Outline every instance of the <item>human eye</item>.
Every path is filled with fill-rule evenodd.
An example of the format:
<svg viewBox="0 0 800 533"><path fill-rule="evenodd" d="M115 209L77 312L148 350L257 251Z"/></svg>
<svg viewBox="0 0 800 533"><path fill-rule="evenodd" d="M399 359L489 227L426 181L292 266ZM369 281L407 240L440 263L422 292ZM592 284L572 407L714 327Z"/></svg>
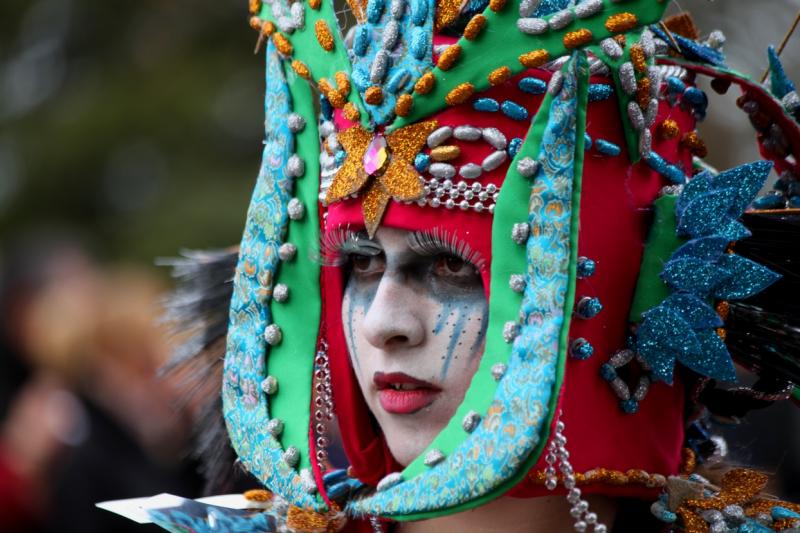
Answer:
<svg viewBox="0 0 800 533"><path fill-rule="evenodd" d="M351 273L358 278L367 278L373 276L382 274L385 269L385 257L383 253L375 255L366 254L353 252L347 255L347 265Z"/></svg>
<svg viewBox="0 0 800 533"><path fill-rule="evenodd" d="M480 281L479 273L475 265L459 257L448 254L441 254L435 258L432 268L433 275L461 284L468 284L474 281Z"/></svg>
<svg viewBox="0 0 800 533"><path fill-rule="evenodd" d="M482 287L480 272L484 262L479 252L471 248L467 242L459 238L456 234L434 228L431 232L415 232L409 235L408 242L411 249L419 255L431 258L430 267L430 273L434 280L465 288Z"/></svg>

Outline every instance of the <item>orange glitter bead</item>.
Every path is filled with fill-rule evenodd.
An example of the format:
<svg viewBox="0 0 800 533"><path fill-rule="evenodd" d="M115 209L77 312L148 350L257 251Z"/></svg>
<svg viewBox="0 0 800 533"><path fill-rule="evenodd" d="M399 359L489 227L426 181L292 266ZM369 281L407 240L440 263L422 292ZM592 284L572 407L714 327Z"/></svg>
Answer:
<svg viewBox="0 0 800 533"><path fill-rule="evenodd" d="M256 14L260 12L262 5L262 4L261 0L249 0L249 10L250 14Z"/></svg>
<svg viewBox="0 0 800 533"><path fill-rule="evenodd" d="M623 12L611 16L605 21L605 26L608 31L614 33L621 33L626 32L636 27L639 21L635 14L628 12Z"/></svg>
<svg viewBox="0 0 800 533"><path fill-rule="evenodd" d="M342 109L343 116L348 120L352 122L357 122L360 118L360 113L354 104L349 101Z"/></svg>
<svg viewBox="0 0 800 533"><path fill-rule="evenodd" d="M636 96L638 105L644 110L646 110L651 99L650 88L651 90L651 83L650 79L646 77L638 80L637 90L637 94Z"/></svg>
<svg viewBox="0 0 800 533"><path fill-rule="evenodd" d="M537 68L548 62L550 58L550 55L548 51L544 49L539 49L523 54L518 57L519 62L524 66L528 68Z"/></svg>
<svg viewBox="0 0 800 533"><path fill-rule="evenodd" d="M365 100L367 104L374 105L380 105L383 100L383 95L381 87L377 86L370 86L365 92Z"/></svg>
<svg viewBox="0 0 800 533"><path fill-rule="evenodd" d="M620 35L615 35L613 38L617 43L620 47L624 49L627 45L627 40L625 35L623 34L618 34Z"/></svg>
<svg viewBox="0 0 800 533"><path fill-rule="evenodd" d="M505 6L507 2L507 0L490 0L489 3L489 7L492 11L497 12L501 11Z"/></svg>
<svg viewBox="0 0 800 533"><path fill-rule="evenodd" d="M697 464L695 452L690 448L683 448L681 453L682 457L680 468L680 472L684 475L688 475L694 473Z"/></svg>
<svg viewBox="0 0 800 533"><path fill-rule="evenodd" d="M335 41L328 25L324 20L321 19L316 21L314 27L317 40L324 50L329 52L333 50Z"/></svg>
<svg viewBox="0 0 800 533"><path fill-rule="evenodd" d="M631 46L630 51L630 55L631 61L636 71L643 73L647 71L647 63L646 56L643 49L641 45L637 44Z"/></svg>
<svg viewBox="0 0 800 533"><path fill-rule="evenodd" d="M728 301L720 301L716 306L716 310L719 315L723 321L727 319L729 315L730 309L730 305Z"/></svg>
<svg viewBox="0 0 800 533"><path fill-rule="evenodd" d="M335 80L337 85L337 89L339 93L346 97L349 94L351 87L350 81L348 75L343 71L338 71L335 75Z"/></svg>
<svg viewBox="0 0 800 533"><path fill-rule="evenodd" d="M435 28L438 31L448 26L456 21L460 13L463 2L460 0L437 0L436 5Z"/></svg>
<svg viewBox="0 0 800 533"><path fill-rule="evenodd" d="M266 490L260 489L253 489L247 491L243 493L243 497L249 501L262 502L272 501L274 494Z"/></svg>
<svg viewBox="0 0 800 533"><path fill-rule="evenodd" d="M708 150L705 143L695 131L685 133L681 141L682 146L683 146L690 150L693 155L704 159L708 154Z"/></svg>
<svg viewBox="0 0 800 533"><path fill-rule="evenodd" d="M593 39L593 33L588 29L583 28L566 33L563 38L564 46L568 49L573 49L590 43Z"/></svg>
<svg viewBox="0 0 800 533"><path fill-rule="evenodd" d="M302 78L306 79L310 79L310 72L306 64L301 61L297 60L293 60L291 64L292 69Z"/></svg>
<svg viewBox="0 0 800 533"><path fill-rule="evenodd" d="M463 35L467 40L474 40L481 33L485 26L486 22L486 18L481 14L477 14L473 16L467 24L464 30Z"/></svg>
<svg viewBox="0 0 800 533"><path fill-rule="evenodd" d="M460 56L461 52L461 47L456 44L450 46L441 54L437 63L437 67L441 70L446 71L451 69Z"/></svg>
<svg viewBox="0 0 800 533"><path fill-rule="evenodd" d="M285 56L289 56L293 53L293 48L290 42L283 34L279 32L272 33L272 39L279 53Z"/></svg>
<svg viewBox="0 0 800 533"><path fill-rule="evenodd" d="M454 106L463 103L473 95L475 90L474 86L470 83L462 83L458 85L447 94L445 98L446 105Z"/></svg>
<svg viewBox="0 0 800 533"><path fill-rule="evenodd" d="M263 23L259 16L252 16L249 20L249 24L252 29L259 31L262 29L262 25Z"/></svg>
<svg viewBox="0 0 800 533"><path fill-rule="evenodd" d="M419 78L414 87L414 91L419 94L427 94L432 90L436 80L432 72L427 72Z"/></svg>
<svg viewBox="0 0 800 533"><path fill-rule="evenodd" d="M495 86L503 83L510 79L512 75L510 68L506 66L502 66L494 70L487 76L489 83L493 86Z"/></svg>
<svg viewBox="0 0 800 533"><path fill-rule="evenodd" d="M398 97L395 106L395 113L399 116L403 117L407 116L410 112L413 102L412 96L405 94Z"/></svg>
<svg viewBox="0 0 800 533"><path fill-rule="evenodd" d="M678 124L675 120L671 119L666 119L658 125L657 129L657 133L658 137L664 140L672 139L676 137L680 134L680 129Z"/></svg>
<svg viewBox="0 0 800 533"><path fill-rule="evenodd" d="M317 10L319 9L321 4L321 0L309 0L309 5L312 9Z"/></svg>

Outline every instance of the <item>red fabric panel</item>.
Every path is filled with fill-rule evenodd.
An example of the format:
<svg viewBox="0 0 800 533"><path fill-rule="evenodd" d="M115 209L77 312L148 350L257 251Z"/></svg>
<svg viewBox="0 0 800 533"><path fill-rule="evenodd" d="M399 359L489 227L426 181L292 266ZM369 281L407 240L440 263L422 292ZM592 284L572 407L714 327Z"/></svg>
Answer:
<svg viewBox="0 0 800 533"><path fill-rule="evenodd" d="M624 347L628 332L627 319L637 280L642 254L652 217L650 207L665 181L644 163L630 166L615 97L590 104L587 130L593 141L604 139L620 146L623 152L617 157L602 156L593 148L586 152L580 220L579 253L596 261L598 268L594 277L578 281L576 297L597 296L605 309L594 320L573 320L569 338L585 337L595 347L595 355L587 361L568 360L560 402L573 466L578 473L600 467L617 470L641 469L651 473L674 474L678 470L683 439L684 388L677 375L674 387L656 383L640 406L639 414L624 414L612 390L599 374L599 368L617 350ZM356 476L371 485L398 467L390 455L363 400L348 358L341 323L342 276L337 268L324 268L327 335L329 340L336 407L345 448ZM482 254L488 266L491 258L491 214L417 206L390 202L383 221L384 226L410 230L438 228L454 231ZM499 113L476 113L470 103L444 110L434 116L440 125L494 127L503 131L509 141L515 137L524 138L531 121L514 121ZM364 227L358 198L335 204L328 209L326 228L341 226ZM519 77L479 95L503 101L508 98L526 107L532 119L542 99L522 92L515 86ZM682 164L686 173L691 175L691 155L680 147L678 139L663 141L656 139L653 147L669 162ZM462 142L452 139L447 143L459 145L463 154L452 163L479 162L494 149L483 142ZM687 111L662 104L659 120L674 118L684 132L692 131L695 123ZM651 492L639 487L588 487L586 491L629 496ZM544 487L525 480L512 490L513 496L530 497L544 494ZM502 184L509 162L479 178L480 183ZM550 73L529 70L525 75L546 79ZM481 273L488 292L489 269ZM599 78L591 81L604 84L610 81ZM542 460L535 469L544 470Z"/></svg>

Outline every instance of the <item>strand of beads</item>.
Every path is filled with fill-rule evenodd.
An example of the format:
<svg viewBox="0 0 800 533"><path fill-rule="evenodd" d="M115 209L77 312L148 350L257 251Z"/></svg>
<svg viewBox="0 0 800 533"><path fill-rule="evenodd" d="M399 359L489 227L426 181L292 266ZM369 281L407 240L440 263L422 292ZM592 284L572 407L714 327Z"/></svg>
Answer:
<svg viewBox="0 0 800 533"><path fill-rule="evenodd" d="M565 427L564 423L560 420L561 413L559 412L554 434L548 446L545 459L547 466L545 470L545 485L548 490L555 490L558 484L558 476L555 469L558 468L563 476L563 484L567 491L567 501L571 504L570 514L576 521L574 525L575 531L584 532L591 526L595 533L607 533L607 527L598 521L597 515L589 510L589 505L587 501L581 498L581 491L576 485L576 480L572 466L569 460L569 453L566 448L567 439L563 434Z"/></svg>
<svg viewBox="0 0 800 533"><path fill-rule="evenodd" d="M328 455L327 448L330 443L327 428L327 422L333 421L333 397L329 359L327 351L327 343L322 341L316 356L314 377L315 381L314 416L314 426L316 438L316 456L317 464L321 471L325 472Z"/></svg>

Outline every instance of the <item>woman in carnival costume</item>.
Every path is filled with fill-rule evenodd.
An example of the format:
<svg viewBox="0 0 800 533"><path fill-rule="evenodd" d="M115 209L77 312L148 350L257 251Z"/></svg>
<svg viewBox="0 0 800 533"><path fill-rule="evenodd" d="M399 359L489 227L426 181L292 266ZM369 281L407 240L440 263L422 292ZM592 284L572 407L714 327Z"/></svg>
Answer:
<svg viewBox="0 0 800 533"><path fill-rule="evenodd" d="M800 99L772 49L768 89L725 67L719 32L702 42L687 14L661 21L667 2L655 0L488 0L349 0L357 24L343 39L331 1L263 3L251 0L251 21L266 52L266 137L263 160L238 253L197 254L176 265L187 283L172 311L198 334L175 361L176 368L199 375L207 395L202 444L212 478L228 475L228 441L241 465L265 487L246 494L239 512L197 502L150 510L150 519L172 531L570 531L781 531L800 526L800 506L762 494L767 477L745 469L714 470L724 446L707 431L710 419L736 419L752 409L797 396L800 371L793 302L798 282L786 258L797 220ZM694 125L706 115L707 96L693 84L697 76L709 76L718 93L739 86L739 105L756 128L763 160L718 173L701 162L707 150ZM759 377L753 387L735 387L734 359ZM774 165L780 177L774 193L755 199ZM328 447L340 439L348 463L334 468ZM626 502L646 501L647 521Z"/></svg>

